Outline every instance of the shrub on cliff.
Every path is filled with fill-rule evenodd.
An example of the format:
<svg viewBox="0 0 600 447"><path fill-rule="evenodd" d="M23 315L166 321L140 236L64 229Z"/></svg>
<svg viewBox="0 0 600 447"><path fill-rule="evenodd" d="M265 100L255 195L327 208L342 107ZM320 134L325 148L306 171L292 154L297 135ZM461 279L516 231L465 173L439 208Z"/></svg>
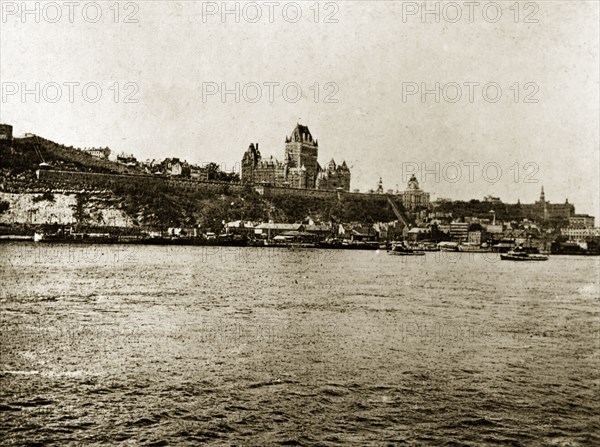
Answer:
<svg viewBox="0 0 600 447"><path fill-rule="evenodd" d="M31 200L35 203L43 201L55 202L55 198L54 196L51 192L47 191L42 194L43 195L36 196Z"/></svg>

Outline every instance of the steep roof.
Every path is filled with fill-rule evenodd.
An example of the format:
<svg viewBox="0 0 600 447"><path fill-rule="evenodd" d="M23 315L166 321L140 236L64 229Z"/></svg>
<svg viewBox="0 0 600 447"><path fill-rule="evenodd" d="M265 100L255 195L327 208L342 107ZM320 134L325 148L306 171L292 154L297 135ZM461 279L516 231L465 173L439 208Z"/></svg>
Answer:
<svg viewBox="0 0 600 447"><path fill-rule="evenodd" d="M289 140L293 142L302 142L306 141L309 142L314 143L313 137L308 127L298 123L292 132ZM286 141L287 143L287 138Z"/></svg>
<svg viewBox="0 0 600 447"><path fill-rule="evenodd" d="M303 125L297 124L295 130L297 129L299 131L301 135L303 134L309 136L312 140L312 135L309 130L308 127Z"/></svg>
<svg viewBox="0 0 600 447"><path fill-rule="evenodd" d="M261 159L262 158L260 153L258 149L258 144L254 145L254 143L251 143L248 148L246 152L244 153L243 160L250 160L257 161Z"/></svg>

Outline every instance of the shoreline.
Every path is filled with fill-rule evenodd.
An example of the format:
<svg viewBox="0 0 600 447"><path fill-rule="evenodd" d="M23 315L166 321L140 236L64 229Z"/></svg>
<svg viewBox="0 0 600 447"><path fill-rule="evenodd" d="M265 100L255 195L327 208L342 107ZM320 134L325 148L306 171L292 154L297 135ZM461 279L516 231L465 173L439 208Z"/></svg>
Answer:
<svg viewBox="0 0 600 447"><path fill-rule="evenodd" d="M291 242L285 243L261 243L242 241L214 241L173 238L134 238L128 237L122 238L116 237L112 238L58 239L49 239L35 240L34 236L12 235L0 235L0 246L4 243L30 243L41 246L53 245L57 244L62 245L128 245L210 247L248 247L265 248L298 249L339 250L351 250L366 251L387 250L386 242L375 242L356 244L300 243ZM426 250L426 252L438 252L447 251L454 253L472 254L477 253L500 253L499 251L489 250L479 250L475 251L463 250L438 250ZM600 253L573 253L547 252L553 256L560 256L599 257Z"/></svg>

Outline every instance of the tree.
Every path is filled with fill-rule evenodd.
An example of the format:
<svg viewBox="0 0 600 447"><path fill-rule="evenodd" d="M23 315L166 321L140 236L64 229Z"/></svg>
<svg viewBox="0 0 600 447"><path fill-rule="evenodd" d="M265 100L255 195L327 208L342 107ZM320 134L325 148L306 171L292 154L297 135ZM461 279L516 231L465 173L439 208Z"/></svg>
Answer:
<svg viewBox="0 0 600 447"><path fill-rule="evenodd" d="M73 215L78 225L85 225L91 217L86 209L86 205L89 200L88 194L78 194L77 197L76 204L72 206L73 211Z"/></svg>
<svg viewBox="0 0 600 447"><path fill-rule="evenodd" d="M220 167L215 163L209 163L206 167L208 180L216 181L229 182L235 182L239 183L240 179L239 174L234 172L226 172L222 171Z"/></svg>

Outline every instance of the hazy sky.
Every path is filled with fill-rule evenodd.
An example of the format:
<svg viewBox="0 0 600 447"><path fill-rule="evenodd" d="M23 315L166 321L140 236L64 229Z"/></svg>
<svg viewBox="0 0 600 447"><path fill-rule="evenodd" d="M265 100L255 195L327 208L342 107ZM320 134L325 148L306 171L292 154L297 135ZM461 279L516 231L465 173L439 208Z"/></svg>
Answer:
<svg viewBox="0 0 600 447"><path fill-rule="evenodd" d="M221 16L222 2L164 1L120 2L118 19L114 2L78 2L71 14L65 3L40 2L37 24L33 2L27 3L33 12L23 16L22 2L1 1L0 72L2 87L0 121L14 125L16 134L31 132L71 146L109 146L112 150L131 152L140 159L174 156L196 163L215 161L233 170L250 142L259 142L262 155L283 158L284 140L298 121L308 126L319 141L319 159L322 165L332 158L346 160L352 171L352 187L368 191L382 176L385 188L405 187L405 174L416 169L423 188L435 198L480 199L489 194L507 201L534 202L543 184L549 201L576 203L576 211L600 216L599 153L599 2L569 1L520 2L481 2L472 10L463 2L428 2L428 7L441 13L421 17L420 2L363 1L316 2L237 3L240 13ZM233 93L222 99L220 93L203 98L203 87L235 90L236 82L240 85L239 103ZM433 90L440 83L439 103L434 95L408 94L416 88ZM422 163L431 172L439 162L438 179L433 172L423 177ZM35 91L39 82L39 93L22 96L23 88ZM254 103L257 83L263 96ZM227 7L235 11L236 2L227 2ZM129 93L136 103L124 102ZM295 103L298 86L303 94ZM494 102L499 87L503 96ZM303 16L293 24L297 11ZM457 100L457 85L463 93ZM458 165L463 173L456 179ZM69 99L69 82L74 93ZM259 7L263 15L255 20Z"/></svg>

